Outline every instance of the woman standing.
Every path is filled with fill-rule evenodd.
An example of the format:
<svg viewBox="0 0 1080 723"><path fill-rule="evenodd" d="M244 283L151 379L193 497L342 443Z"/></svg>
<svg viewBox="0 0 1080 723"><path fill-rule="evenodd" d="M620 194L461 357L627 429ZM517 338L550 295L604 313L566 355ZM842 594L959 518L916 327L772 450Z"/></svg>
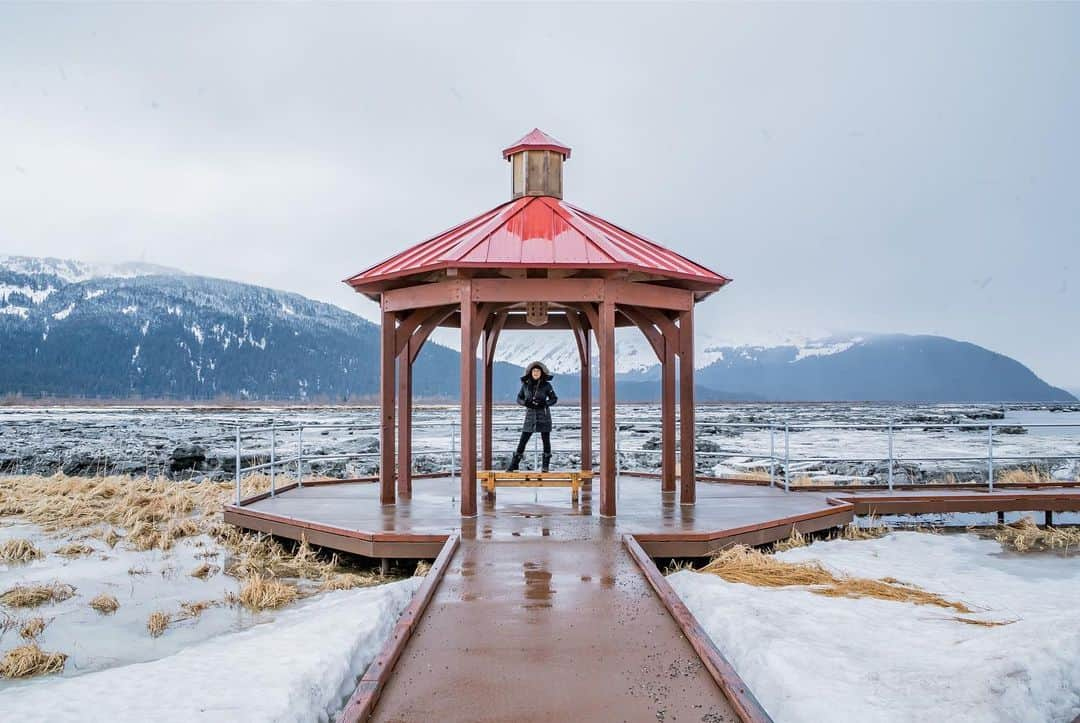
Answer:
<svg viewBox="0 0 1080 723"><path fill-rule="evenodd" d="M549 408L557 403L557 397L551 383L553 376L541 361L533 361L526 369L525 374L521 377L522 385L517 397L517 404L527 409L520 439L507 471L516 471L523 457L528 440L534 432L540 432L543 444L542 471L549 472L551 453L550 434L552 427L551 415Z"/></svg>

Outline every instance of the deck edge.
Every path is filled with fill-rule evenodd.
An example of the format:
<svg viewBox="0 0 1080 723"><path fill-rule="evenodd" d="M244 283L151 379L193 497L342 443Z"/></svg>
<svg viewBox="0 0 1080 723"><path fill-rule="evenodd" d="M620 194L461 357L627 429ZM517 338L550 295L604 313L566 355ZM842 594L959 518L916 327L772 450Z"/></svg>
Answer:
<svg viewBox="0 0 1080 723"><path fill-rule="evenodd" d="M746 683L708 635L700 623L670 585L633 535L627 534L622 537L625 547L673 619L679 627L730 704L742 723L772 723L771 717L757 699Z"/></svg>
<svg viewBox="0 0 1080 723"><path fill-rule="evenodd" d="M439 554L420 587L414 594L409 604L399 618L389 638L364 672L338 720L342 723L359 723L368 720L389 680L396 664L440 583L460 541L460 534L454 533L447 537Z"/></svg>

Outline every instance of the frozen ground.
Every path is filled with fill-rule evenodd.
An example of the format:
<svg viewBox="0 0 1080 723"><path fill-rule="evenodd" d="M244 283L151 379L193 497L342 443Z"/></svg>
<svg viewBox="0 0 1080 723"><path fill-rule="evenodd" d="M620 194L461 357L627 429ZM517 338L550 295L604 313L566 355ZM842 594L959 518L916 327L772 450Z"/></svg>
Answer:
<svg viewBox="0 0 1080 723"><path fill-rule="evenodd" d="M379 648L421 579L415 578L376 587L318 594L281 611L251 612L241 607L220 604L227 593L238 591L238 581L219 572L203 581L188 574L203 561L222 566L224 553L208 536L180 539L172 550L142 552L125 549L122 543L111 549L95 538L80 540L96 548L93 555L69 559L51 553L71 538L43 534L34 526L8 520L0 529L0 540L30 538L47 556L29 564L0 565L0 592L20 583L60 581L76 587L74 598L28 610L0 608L0 617L44 617L50 624L37 639L41 649L69 654L63 674L21 681L0 680L0 718L15 720L85 720L90 710L94 720L166 720L279 721L326 719L351 691L356 678ZM151 612L178 613L182 602L217 601L196 618L173 622L161 637L150 637L145 624ZM105 617L88 606L89 600L103 591L116 597L121 607ZM23 643L14 628L0 636L0 654ZM216 551L217 557L198 557Z"/></svg>
<svg viewBox="0 0 1080 723"><path fill-rule="evenodd" d="M986 429L934 429L933 424L950 423L978 425L990 420L1001 425L994 443L996 469L1024 463L1015 458L1038 458L1043 468L1067 479L1080 473L1078 461L1047 461L1052 456L1080 456L1080 405L1009 406L989 405L784 404L701 405L696 411L698 463L700 473L750 470L767 473L771 441L775 456L783 458L783 423L790 423L789 454L793 461L810 457L825 461L792 464L793 475L814 470L850 478L886 479L887 431L861 428L819 429L808 425L919 424L927 427L897 429L894 436L895 482L918 482L953 471L959 477L985 474ZM340 477L375 473L379 448L376 409L339 407L274 409L0 407L0 472L85 475L105 473L227 478L235 468L235 425L355 425L353 429L306 429L303 437L304 472ZM620 463L623 469L659 470L658 405L618 405ZM414 413L414 469L419 472L449 471L452 429L459 417L457 406L418 406ZM576 404L554 407L556 466L578 464L580 417ZM522 415L518 407L506 406L495 409L495 448L497 464L507 459L517 439ZM269 460L270 431L244 438L243 466ZM278 458L295 456L300 441L294 431L277 435ZM1031 423L1077 423L1077 427L1032 429L1021 435L1014 426ZM316 455L360 455L354 460L313 461ZM767 429L719 425L779 424L774 436ZM970 457L975 459L947 463L927 458Z"/></svg>
<svg viewBox="0 0 1080 723"><path fill-rule="evenodd" d="M865 599L829 598L796 588L767 588L730 583L711 575L683 571L669 576L670 582L777 722L836 720L881 721L941 720L966 721L1072 721L1080 712L1080 558L1046 554L1004 554L999 543L972 535L894 532L878 540L823 542L779 554L787 561L819 560L832 570L870 578L893 577L968 604L979 611L970 618L1011 623L991 628L959 623L951 611L905 603Z"/></svg>

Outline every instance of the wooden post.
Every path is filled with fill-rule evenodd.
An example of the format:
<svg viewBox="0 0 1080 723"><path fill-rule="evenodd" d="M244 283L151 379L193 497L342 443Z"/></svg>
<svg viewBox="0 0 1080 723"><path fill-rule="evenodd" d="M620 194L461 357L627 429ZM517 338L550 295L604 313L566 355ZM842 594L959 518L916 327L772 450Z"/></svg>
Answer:
<svg viewBox="0 0 1080 723"><path fill-rule="evenodd" d="M411 472L412 468L411 428L412 412L412 389L413 371L411 359L411 349L414 342L411 336L398 356L397 391L398 458L397 471L397 493L399 498L407 499L411 498L412 486Z"/></svg>
<svg viewBox="0 0 1080 723"><path fill-rule="evenodd" d="M591 348L589 327L585 325L582 331L582 352L580 385L581 403L581 469L585 471L592 471L592 431L591 386Z"/></svg>
<svg viewBox="0 0 1080 723"><path fill-rule="evenodd" d="M380 490L380 500L382 504L395 504L395 499L395 446L394 442L395 428L395 346L396 318L393 312L383 311L382 316L380 358L380 464L379 468Z"/></svg>
<svg viewBox="0 0 1080 723"><path fill-rule="evenodd" d="M477 515L476 504L476 364L474 327L476 322L476 310L473 302L472 281L467 281L462 284L460 305L461 317L461 345L460 414L461 458L460 462L461 476L461 516L472 517Z"/></svg>
<svg viewBox="0 0 1080 723"><path fill-rule="evenodd" d="M679 384L680 408L680 504L694 504L696 499L695 442L694 383L693 303L690 309L679 313L680 335Z"/></svg>
<svg viewBox="0 0 1080 723"><path fill-rule="evenodd" d="M616 513L616 484L615 399L615 307L613 301L606 299L599 304L598 342L600 361L600 468L601 495L600 514L606 517L614 517Z"/></svg>
<svg viewBox="0 0 1080 723"><path fill-rule="evenodd" d="M675 420L676 376L676 348L674 340L664 335L664 357L662 361L662 387L661 442L662 446L661 467L662 491L674 493L676 486L676 437Z"/></svg>
<svg viewBox="0 0 1080 723"><path fill-rule="evenodd" d="M481 468L485 470L491 470L493 453L492 449L493 437L492 431L493 421L493 359L491 345L492 330L489 326L484 328L482 344L482 351L483 355L481 413L482 424L481 435Z"/></svg>

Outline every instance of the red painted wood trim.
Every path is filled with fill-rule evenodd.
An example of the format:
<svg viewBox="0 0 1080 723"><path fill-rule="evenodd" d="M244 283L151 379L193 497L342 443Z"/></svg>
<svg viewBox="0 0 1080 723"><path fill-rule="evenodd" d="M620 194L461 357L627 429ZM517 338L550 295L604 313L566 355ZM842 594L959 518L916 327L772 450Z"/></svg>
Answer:
<svg viewBox="0 0 1080 723"><path fill-rule="evenodd" d="M742 722L747 723L772 723L772 719L756 698L745 682L707 634L696 618L681 600L653 562L644 551L632 535L623 535L623 542L631 556L686 637Z"/></svg>
<svg viewBox="0 0 1080 723"><path fill-rule="evenodd" d="M828 516L847 509L854 509L854 505L840 500L828 499L827 503L831 506L810 512L784 517L744 526L713 531L695 532L634 533L635 538L646 541L654 542L677 541L712 541L756 531L777 527L788 526L803 521Z"/></svg>
<svg viewBox="0 0 1080 723"><path fill-rule="evenodd" d="M242 508L234 505L226 505L226 510L240 517L248 517L265 520L295 527L301 529L307 529L372 542L441 542L446 539L446 534L426 534L355 530L317 523L298 518Z"/></svg>
<svg viewBox="0 0 1080 723"><path fill-rule="evenodd" d="M393 671L395 665L426 609L444 575L449 563L459 544L460 536L455 533L448 538L420 587L398 620L389 638L363 675L339 718L342 723L357 723L368 720Z"/></svg>

